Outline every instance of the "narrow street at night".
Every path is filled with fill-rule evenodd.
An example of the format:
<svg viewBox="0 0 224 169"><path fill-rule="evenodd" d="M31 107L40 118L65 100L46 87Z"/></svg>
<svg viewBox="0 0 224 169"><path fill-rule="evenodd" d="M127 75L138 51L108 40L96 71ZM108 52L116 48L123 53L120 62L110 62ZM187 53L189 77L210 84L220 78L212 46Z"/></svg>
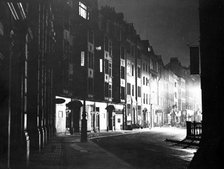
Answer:
<svg viewBox="0 0 224 169"><path fill-rule="evenodd" d="M48 168L69 169L73 168L78 169L115 169L113 168L122 169L144 169L148 168L153 169L183 169L187 167L191 160L196 149L190 148L184 148L173 143L165 142L166 139L182 140L185 136L185 129L169 127L163 127L165 128L143 129L128 131L120 131L96 133L89 133L89 141L84 143L80 142L80 135L78 134L62 136L57 137L55 142L53 142L46 147L44 153L34 156L31 157L31 162L30 166L32 169L36 168L40 169L44 168L44 169Z"/></svg>
<svg viewBox="0 0 224 169"><path fill-rule="evenodd" d="M224 88L224 79L219 77L223 74L224 0L68 0L0 0L0 169L208 169L222 169L224 144L223 102L220 98Z"/></svg>
<svg viewBox="0 0 224 169"><path fill-rule="evenodd" d="M134 134L114 137L110 137L98 139L94 139L93 141L108 151L114 154L121 159L132 165L134 167L140 169L144 169L148 168L153 169L182 169L186 168L190 161L193 156L193 152L196 150L190 149L184 149L180 146L175 146L175 144L166 143L164 139L171 138L179 140L179 139L183 138L184 134L182 129L172 128L156 128L151 131L147 131Z"/></svg>

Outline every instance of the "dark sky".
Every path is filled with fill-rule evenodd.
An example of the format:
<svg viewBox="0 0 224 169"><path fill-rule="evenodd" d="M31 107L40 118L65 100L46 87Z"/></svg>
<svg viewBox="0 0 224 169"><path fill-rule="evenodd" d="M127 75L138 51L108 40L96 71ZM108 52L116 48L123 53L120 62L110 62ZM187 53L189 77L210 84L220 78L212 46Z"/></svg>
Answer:
<svg viewBox="0 0 224 169"><path fill-rule="evenodd" d="M141 37L141 39L148 39L154 50L156 54L162 55L163 60L165 64L169 63L170 57L178 57L181 62L183 66L189 66L190 61L189 58L189 48L187 44L193 45L197 45L199 40L199 23L198 0L98 0L99 6L108 5L115 7L115 11L124 13L124 17L127 22L134 23L134 26L138 33Z"/></svg>

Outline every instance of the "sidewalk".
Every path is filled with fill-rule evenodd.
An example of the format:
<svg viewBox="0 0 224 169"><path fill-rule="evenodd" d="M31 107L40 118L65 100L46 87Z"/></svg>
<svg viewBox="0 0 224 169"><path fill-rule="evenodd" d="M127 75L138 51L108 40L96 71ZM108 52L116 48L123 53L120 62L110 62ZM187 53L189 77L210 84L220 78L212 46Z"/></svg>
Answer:
<svg viewBox="0 0 224 169"><path fill-rule="evenodd" d="M65 146L65 150L63 155L64 161L64 169L116 169L114 168L121 169L134 169L131 165L120 159L111 153L98 146L98 145L94 143L90 140L87 141L89 142L82 143L77 139L77 135L73 136L64 137L63 141Z"/></svg>
<svg viewBox="0 0 224 169"><path fill-rule="evenodd" d="M62 138L58 137L55 137L45 146L41 152L35 152L31 153L30 158L29 166L28 169L62 169L62 162L63 164L62 157L62 153L63 149L62 142Z"/></svg>
<svg viewBox="0 0 224 169"><path fill-rule="evenodd" d="M72 168L79 169L112 169L117 168L118 165L120 169L132 169L133 167L128 164L100 147L91 141L91 139L99 137L105 137L116 136L128 133L129 135L132 131L125 131L113 132L109 132L95 133L88 133L88 142L84 143L80 143L80 134L69 135L63 136L58 136L53 139L43 148L42 152L33 152L30 156L30 160L28 169L68 169Z"/></svg>

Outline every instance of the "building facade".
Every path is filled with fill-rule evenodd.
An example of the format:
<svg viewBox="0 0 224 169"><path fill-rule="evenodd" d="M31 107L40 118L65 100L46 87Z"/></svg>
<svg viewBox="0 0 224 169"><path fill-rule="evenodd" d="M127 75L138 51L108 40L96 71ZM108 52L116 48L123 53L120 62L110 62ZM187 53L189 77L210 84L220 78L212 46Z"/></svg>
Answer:
<svg viewBox="0 0 224 169"><path fill-rule="evenodd" d="M41 151L55 133L79 132L83 130L83 120L87 120L85 129L89 132L93 132L139 128L151 128L156 126L182 124L187 120L201 120L194 114L201 111L200 90L200 77L190 75L188 69L182 66L175 59L165 66L160 56L155 53L148 40L142 40L131 23L126 22L122 13L117 13L113 8L105 7L98 9L97 0L55 0L43 1L39 0L31 3L9 2L0 2L0 89L1 95L0 132L1 136L0 159L9 168L13 163L9 160L19 152L24 163L28 164L30 153L35 150Z"/></svg>

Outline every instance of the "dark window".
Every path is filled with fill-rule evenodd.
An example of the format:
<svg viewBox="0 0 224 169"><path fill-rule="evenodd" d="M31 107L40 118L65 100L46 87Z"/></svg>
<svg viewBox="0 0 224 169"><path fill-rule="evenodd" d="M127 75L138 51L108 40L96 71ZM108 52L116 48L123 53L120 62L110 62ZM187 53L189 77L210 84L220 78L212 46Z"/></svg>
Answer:
<svg viewBox="0 0 224 169"><path fill-rule="evenodd" d="M138 78L141 78L141 69L138 65L137 71L138 75Z"/></svg>
<svg viewBox="0 0 224 169"><path fill-rule="evenodd" d="M127 83L127 95L130 95L131 93L131 84L129 83Z"/></svg>
<svg viewBox="0 0 224 169"><path fill-rule="evenodd" d="M89 94L93 94L93 78L88 78L88 84Z"/></svg>
<svg viewBox="0 0 224 169"><path fill-rule="evenodd" d="M125 88L123 87L121 87L121 99L125 99Z"/></svg>
<svg viewBox="0 0 224 169"><path fill-rule="evenodd" d="M108 97L110 97L111 99L112 95L112 85L109 85L108 90L109 94L108 92Z"/></svg>
<svg viewBox="0 0 224 169"><path fill-rule="evenodd" d="M134 96L134 85L132 85L132 96Z"/></svg>
<svg viewBox="0 0 224 169"><path fill-rule="evenodd" d="M132 76L134 76L134 64L132 64L132 71L131 69L132 73Z"/></svg>
<svg viewBox="0 0 224 169"><path fill-rule="evenodd" d="M109 74L109 62L106 58L105 61L105 74Z"/></svg>
<svg viewBox="0 0 224 169"><path fill-rule="evenodd" d="M111 77L112 75L112 63L110 61L108 64L108 73Z"/></svg>
<svg viewBox="0 0 224 169"><path fill-rule="evenodd" d="M109 94L108 89L109 91L109 85L106 81L104 87L105 98L106 96L107 98Z"/></svg>
<svg viewBox="0 0 224 169"><path fill-rule="evenodd" d="M149 82L148 78L146 78L146 86L147 86Z"/></svg>
<svg viewBox="0 0 224 169"><path fill-rule="evenodd" d="M142 87L138 86L138 97L141 97L141 88Z"/></svg>
<svg viewBox="0 0 224 169"><path fill-rule="evenodd" d="M148 104L148 94L146 94L146 104Z"/></svg>
<svg viewBox="0 0 224 169"><path fill-rule="evenodd" d="M121 67L121 78L124 79L125 79L125 69L122 65Z"/></svg>

